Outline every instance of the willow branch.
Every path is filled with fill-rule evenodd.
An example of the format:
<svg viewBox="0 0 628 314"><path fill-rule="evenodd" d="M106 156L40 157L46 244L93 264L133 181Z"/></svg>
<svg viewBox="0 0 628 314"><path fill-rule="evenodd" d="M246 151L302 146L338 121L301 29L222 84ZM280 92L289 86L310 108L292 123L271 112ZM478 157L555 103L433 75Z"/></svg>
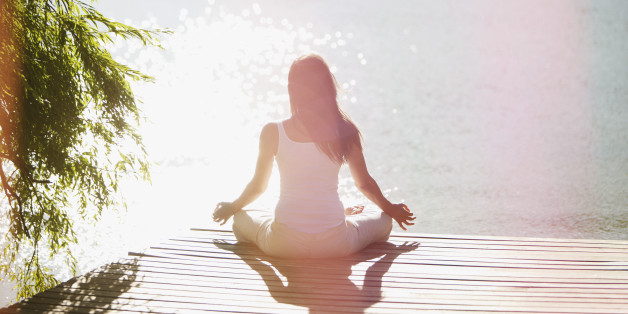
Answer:
<svg viewBox="0 0 628 314"><path fill-rule="evenodd" d="M30 181L35 183L46 184L53 183L49 180L39 180L32 178L30 172L28 172L25 166L25 163L21 162L20 160L13 157L4 153L0 153L0 158L6 159L7 160L13 163L16 167L17 168L21 169L24 174L26 174L26 178Z"/></svg>
<svg viewBox="0 0 628 314"><path fill-rule="evenodd" d="M17 202L18 208L18 215L20 223L21 223L22 229L28 238L32 238L28 230L23 214L23 208L22 204L21 199L14 190L9 184L2 166L0 162L0 178L2 182L4 192L10 202L12 198Z"/></svg>

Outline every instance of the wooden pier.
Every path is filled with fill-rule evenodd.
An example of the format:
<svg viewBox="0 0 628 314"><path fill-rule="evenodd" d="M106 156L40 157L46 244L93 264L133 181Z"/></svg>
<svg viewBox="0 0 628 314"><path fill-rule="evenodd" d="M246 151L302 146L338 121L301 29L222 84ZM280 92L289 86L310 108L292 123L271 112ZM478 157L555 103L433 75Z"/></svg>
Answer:
<svg viewBox="0 0 628 314"><path fill-rule="evenodd" d="M570 313L628 313L628 241L490 237L486 236L457 236L396 233L388 242L373 245L358 254L338 259L312 260L286 260L266 256L253 246L236 243L232 233L221 230L193 229L187 233L155 245L143 252L132 252L129 258L105 266L71 280L0 312L141 312L178 313L201 312L252 312L256 313L305 312L319 313L340 312L396 313L409 312L493 312Z"/></svg>

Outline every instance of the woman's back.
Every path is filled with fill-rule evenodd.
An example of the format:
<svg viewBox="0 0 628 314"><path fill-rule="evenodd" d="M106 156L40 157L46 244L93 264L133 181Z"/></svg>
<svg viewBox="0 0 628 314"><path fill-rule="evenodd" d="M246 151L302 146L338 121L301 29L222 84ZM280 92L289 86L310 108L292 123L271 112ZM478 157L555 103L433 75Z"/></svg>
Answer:
<svg viewBox="0 0 628 314"><path fill-rule="evenodd" d="M284 123L278 123L278 143L276 159L280 174L280 198L275 210L275 217L276 221L298 231L309 233L319 233L344 223L344 208L337 191L338 185L338 175L340 164L331 160L327 155L320 151L313 142L299 142L292 140L285 130Z"/></svg>

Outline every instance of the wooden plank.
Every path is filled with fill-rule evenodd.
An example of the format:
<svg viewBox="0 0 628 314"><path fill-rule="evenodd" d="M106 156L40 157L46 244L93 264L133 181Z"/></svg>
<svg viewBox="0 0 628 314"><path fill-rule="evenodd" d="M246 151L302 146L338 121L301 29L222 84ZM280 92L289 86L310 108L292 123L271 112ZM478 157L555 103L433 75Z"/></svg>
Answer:
<svg viewBox="0 0 628 314"><path fill-rule="evenodd" d="M440 272L436 271L424 272L398 272L393 270L385 273L386 280L393 282L407 282L420 279L438 278L443 279L453 280L457 279L471 281L500 281L529 283L540 282L564 284L564 283L575 284L583 283L608 286L608 284L618 285L624 288L628 281L623 280L596 278L584 278L580 277L568 278L563 278L532 276L524 276L518 277L493 275L487 276L483 275ZM209 273L208 275L225 274L254 274L255 272L244 262L239 262L235 263L220 261L206 260L198 262L183 260L175 266L157 265L152 265L142 262L141 269L152 269L149 267L158 267L167 270L183 272L189 271L196 272L200 274ZM347 269L335 270L304 268L300 266L296 270L289 267L284 267L273 264L269 265L274 269L286 269L301 277L315 276L318 278L332 278L348 274L352 276L364 276L369 275L366 269L371 268L366 265L358 265ZM146 261L153 261L159 263L160 259L147 258ZM370 271L370 276L381 274L375 271ZM175 265L166 258L166 262ZM261 266L262 262L255 262Z"/></svg>
<svg viewBox="0 0 628 314"><path fill-rule="evenodd" d="M500 258L504 258L515 259L517 256L525 259L531 259L563 261L602 262L621 262L616 264L620 266L625 266L628 254L618 253L601 253L597 254L587 253L551 252L543 252L507 251L495 251L479 249L477 250L458 250L451 248L447 250L443 249L434 249L426 247L419 247L413 252L404 253L400 258L405 259L411 259L416 256L439 256L441 252L450 252L450 254L443 254L443 256L456 256ZM229 247L229 251L237 253L238 248L245 247L240 245L234 246L230 243L218 243L215 245L205 244L207 245L172 243L154 244L152 248L168 247L183 248L187 247L194 248L199 248L203 251L212 252L224 253L223 246ZM354 259L358 257L369 255L383 254L387 252L369 247L363 251L355 255L345 257L345 259ZM246 252L255 252L261 254L258 250ZM219 250L217 246L222 246Z"/></svg>
<svg viewBox="0 0 628 314"><path fill-rule="evenodd" d="M234 290L248 290L265 291L280 290L288 286L296 286L308 290L319 290L338 295L353 295L356 286L369 290L380 289L385 296L390 292L395 296L398 290L422 291L426 289L436 289L450 292L454 292L466 295L469 291L500 292L511 292L506 296L517 296L530 297L529 292L544 293L548 298L567 294L578 295L584 299L601 300L615 299L620 303L625 302L625 294L620 298L614 298L615 294L602 294L598 291L592 293L590 289L576 289L572 292L553 289L545 289L521 286L502 286L488 285L476 287L462 285L442 284L422 284L415 283L413 287L377 285L368 283L364 285L339 282L329 284L323 281L296 281L292 280L284 282L279 280L267 280L263 282L258 278L223 278L219 280L196 280L160 274L153 275L143 275L128 284L131 288L158 285L169 285L179 290L194 291L203 291L213 288L218 288ZM95 279L93 282L100 284L107 281L107 277ZM292 281L292 285L287 283Z"/></svg>
<svg viewBox="0 0 628 314"><path fill-rule="evenodd" d="M116 301L122 298L132 300L156 300L183 303L193 303L210 305L215 303L211 298L217 298L229 304L237 304L244 300L265 305L274 308L274 304L279 300L289 304L298 304L302 306L324 303L337 309L344 307L347 311L353 308L361 308L365 305L379 304L376 308L385 309L396 309L408 307L407 302L394 302L387 298L380 299L373 297L355 295L342 298L332 298L328 295L323 295L283 292L275 292L271 295L263 295L247 290L239 290L235 293L227 293L221 289L199 293L188 292L184 294L172 289L148 290L143 292L138 289L115 297ZM625 308L626 304L615 304L607 303L593 304L584 302L563 300L559 302L549 299L539 301L528 298L496 298L488 296L482 297L475 296L457 297L450 295L424 294L416 293L410 297L413 303L433 303L448 304L454 301L460 304L483 304L488 306L511 303L524 303L528 306L547 309L558 308L558 309L578 306L610 311ZM83 300L81 293L86 294L93 299L100 300L105 304L109 303L103 297L103 292L98 290L91 292L80 290L78 295L66 292L48 295L54 298L67 299L77 301Z"/></svg>
<svg viewBox="0 0 628 314"><path fill-rule="evenodd" d="M251 270L234 268L228 268L224 265L208 266L194 266L194 268L185 268L189 265L183 265L183 271L197 272L200 271L210 272L214 274L219 272L221 276L227 277L234 273L237 274L251 274L256 275ZM480 286L474 284L474 282L490 282L489 278L474 276L453 278L436 274L433 274L431 278L427 276L418 279L422 281L429 280L449 280L447 285L451 287L451 282L456 279L464 282L456 285L459 286L465 286L470 285L472 289L476 289ZM551 280L544 280L541 278L530 278L526 280L518 280L508 277L491 277L492 281L498 281L506 283L519 282L525 285L526 288L530 288L530 283L536 282L557 283L561 283ZM142 262L142 266L151 266L154 268L142 268L145 272L166 273L170 271L178 271L181 267L172 267L171 264L163 265L163 263L156 263L151 265L147 262ZM386 275L382 281L384 284L391 283L398 283L417 282L417 280L408 280L408 277L398 277ZM569 280L573 284L580 282L591 283L591 280ZM362 282L367 284L371 281L367 275ZM364 275L360 273L355 272L351 275L359 277ZM319 275L320 279L326 278ZM394 280L399 278L402 280ZM259 271L256 272L261 275Z"/></svg>
<svg viewBox="0 0 628 314"><path fill-rule="evenodd" d="M572 239L534 238L511 238L506 240L493 237L471 236L449 236L431 235L415 236L411 233L393 233L389 240L393 242L405 242L410 241L414 242L427 243L460 244L472 244L495 245L507 246L511 245L520 246L529 246L555 248L589 248L628 249L628 240L624 241L620 240L616 241L608 240L588 240ZM208 232L191 231L188 233L177 235L178 239L192 238L203 239L216 239L225 238L235 240L232 231L223 231L214 233Z"/></svg>
<svg viewBox="0 0 628 314"><path fill-rule="evenodd" d="M603 280L586 278L562 279L539 277L527 277L515 278L508 276L496 276L460 275L455 275L440 273L416 273L403 275L403 273L385 273L386 280L392 282L407 282L420 279L442 279L453 280L457 279L469 281L494 281L511 282L530 283L541 282L563 284L561 283L580 284L578 283L593 284L598 286L609 284L619 284L623 287L628 282L622 281ZM164 273L167 270L185 272L198 272L202 273L209 272L221 272L221 274L254 274L254 271L247 267L233 266L219 263L213 264L206 264L201 266L187 267L179 265L174 266L168 265L164 265L143 263L141 270L150 270L156 267L163 270ZM324 270L314 270L306 269L301 271L313 274L319 278L332 278L335 276L342 276L342 272L328 272ZM368 273L360 270L351 269L351 276L368 276L367 278L378 275L377 271ZM269 265L273 270L286 271L273 265Z"/></svg>
<svg viewBox="0 0 628 314"><path fill-rule="evenodd" d="M504 263L521 264L525 264L524 262L515 260L511 257L503 253L487 254L484 252L477 252L477 254L446 254L440 255L437 253L432 252L425 254L421 251L422 254L396 256L395 261L398 262L413 263L422 259L430 259L435 260L440 259L445 260L468 259L473 259L477 261L498 261ZM231 252L241 255L262 255L262 253L256 250L252 251L245 249L242 252L242 248L237 246L231 247L227 250L215 248L206 248L190 247L169 245L156 245L151 248L159 249L189 251L199 251L213 254L229 256ZM556 263L563 265L569 265L569 263L560 263L564 261L571 262L563 258L554 262L549 255L542 261L537 262L531 258L526 254L520 253L521 260L528 260L528 264L543 265L549 265ZM356 261L368 259L372 259L383 256L384 253L374 252L367 249L358 254L341 259L344 260L351 260ZM608 263L614 261L607 259L604 261L585 261L591 266L595 266L616 268L620 270L627 270L623 262L618 264ZM572 261L574 266L587 266L587 264L578 264L579 260Z"/></svg>
<svg viewBox="0 0 628 314"><path fill-rule="evenodd" d="M419 243L419 248L444 249L458 249L464 252L464 249L473 250L496 250L524 252L553 252L576 253L578 252L605 255L605 253L611 253L626 254L628 249L620 248L589 248L559 247L524 245L516 245L512 244L508 245L495 244L491 244L479 242L468 243L460 242L453 242L447 243L416 241L389 241L389 243L382 242L373 244L368 248L376 250L384 250L388 252L393 252L397 250L390 244L401 244L411 242L415 242ZM231 236L223 235L224 236L211 238L202 237L180 237L169 241L179 241L194 242L200 245L207 245L212 244L217 241L222 241L235 244L236 240Z"/></svg>
<svg viewBox="0 0 628 314"><path fill-rule="evenodd" d="M528 242L549 243L573 243L574 245L581 244L602 244L604 245L615 244L623 247L628 246L628 240L586 239L575 238L571 239L567 238L549 238L527 237L508 237L500 236L478 235L453 235L435 234L407 233L394 233L392 237L401 239L406 238L418 239L422 238L443 239L472 240L488 240L510 242L519 242L524 241Z"/></svg>
<svg viewBox="0 0 628 314"><path fill-rule="evenodd" d="M384 304L383 306L379 306L376 308L383 309L388 308L384 306L392 306L392 308L397 309L406 308L406 306L405 305L393 304ZM178 299L171 302L184 303L198 303L197 300L190 300ZM352 306L352 308L359 304L360 303L365 303L363 302L358 302L358 304L355 303L357 302L345 302L344 304ZM303 303L302 304L310 305L315 304L319 304L319 303L312 301ZM334 306L337 310L341 304L334 304ZM251 301L252 299L248 297L246 299L247 301ZM239 299L233 300L238 302L243 301ZM304 302L304 300L299 299L300 301L298 302ZM225 298L221 298L222 301ZM163 302L163 299L159 300ZM328 302L327 299L325 302L329 303ZM260 300L255 300L256 302ZM213 304L213 300L212 303L210 304Z"/></svg>
<svg viewBox="0 0 628 314"><path fill-rule="evenodd" d="M628 254L628 249L618 248L583 248L563 246L559 247L538 246L528 245L494 245L483 243L475 243L475 244L459 242L446 243L440 245L427 242L415 241L421 244L419 247L423 250L427 249L443 251L452 250L463 251L467 250L474 251L486 251L494 253L500 253L500 251L522 253L520 252L529 253L549 254L564 253L573 254L577 256L599 255L602 256L616 256L625 261ZM231 235L221 235L220 237L212 238L196 238L192 237L180 238L183 240L202 242L210 243L215 240L223 240L231 242L235 242L235 238ZM401 244L409 241L398 241L390 240L391 243ZM380 244L375 244L371 246L376 249Z"/></svg>
<svg viewBox="0 0 628 314"><path fill-rule="evenodd" d="M565 269L531 268L525 268L479 265L475 265L471 263L467 263L440 261L434 262L397 262L392 264L391 270L412 273L422 273L445 272L449 274L470 274L488 276L500 275L501 276L526 277L543 277L566 278L574 278L623 279L628 279L628 272L617 271L590 270L586 271ZM174 258L178 257L187 258L213 258L212 253L208 253L195 251L181 251L171 250L153 249L141 255L169 258Z"/></svg>
<svg viewBox="0 0 628 314"><path fill-rule="evenodd" d="M341 300L348 304L359 295L360 300L364 301L385 303L386 302L398 302L412 300L412 302L421 301L425 302L436 299L445 300L475 300L509 302L529 302L541 304L545 302L551 303L551 307L561 307L565 304L580 304L584 306L593 306L607 309L626 307L628 304L625 299L621 300L609 298L604 299L568 297L512 295L475 294L461 291L425 291L401 289L386 289L379 298L370 291L366 291L362 294L357 293L351 294L319 293L306 294L306 298L323 300L331 302L335 300ZM218 297L226 300L236 295L253 300L250 296L280 298L284 299L295 298L302 298L304 294L297 291L291 291L286 287L269 291L246 288L240 289L232 289L221 287L207 287L203 289L190 289L176 285L166 284L154 284L146 283L129 290L125 294L130 296L135 295L151 295L202 298L209 298ZM62 291L67 294L77 295L86 294L98 296L106 296L113 293L107 291L83 289L69 290ZM275 300L267 299L259 299L260 302L275 302Z"/></svg>
<svg viewBox="0 0 628 314"><path fill-rule="evenodd" d="M458 284L450 280L442 284L438 285L433 284L429 285L423 284L419 288L463 289L467 286L471 287L468 289L481 290L486 290L497 289L501 291L509 290L518 291L512 288L502 286L490 285L485 284L484 286L470 286L474 284L470 281L463 281L464 284ZM240 279L235 278L221 277L222 273L217 274L219 280L212 280L216 282L226 283L226 282L238 284L239 280L242 284L262 284L257 276L254 276L250 278ZM144 282L153 280L172 280L172 278L155 271L155 274L141 274L140 278L135 274L132 276L128 276L128 278L135 278L128 281L137 282L141 280ZM571 289L568 293L586 293L599 296L601 292L608 291L603 289L586 290L582 289ZM526 292L540 291L543 293L549 293L556 292L555 289L542 289L531 287L528 285L523 286ZM116 275L114 270L110 269L109 273L106 273L101 279L112 275L114 281L115 280L121 277ZM410 286L404 287L404 284L393 283L393 288L417 288L417 286ZM199 287L207 284L207 282L212 282L211 278L206 278L198 282ZM369 280L365 280L363 285L372 285ZM189 281L183 280L183 284L191 284ZM385 282L381 285L385 288L389 288ZM283 285L283 281L277 284ZM255 281L252 283L249 280ZM175 283L175 280L170 283Z"/></svg>
<svg viewBox="0 0 628 314"><path fill-rule="evenodd" d="M215 299L209 299L204 303L199 303L179 302L171 300L167 301L147 299L129 299L117 298L94 300L95 301L81 303L76 300L68 299L61 296L45 292L28 301L32 304L46 305L54 310L72 312L78 312L127 311L136 311L146 313L164 313L201 311L240 312L273 313L289 313L292 311L299 311L298 307L277 303L266 306L262 304L254 304L243 300L237 304L227 304L223 301Z"/></svg>
<svg viewBox="0 0 628 314"><path fill-rule="evenodd" d="M628 247L621 245L594 245L588 244L580 246L571 243L555 242L549 242L545 243L525 241L516 242L512 241L496 241L488 240L484 241L480 240L469 240L418 238L403 238L391 237L388 242L398 244L406 242L418 242L427 246L442 247L447 248L451 247L468 248L488 248L492 247L497 248L507 249L511 248L546 251L559 251L564 250L570 252L574 251L591 252L602 252L606 251L613 252L625 252ZM214 236L190 235L177 237L177 239L181 239L205 241L217 239L221 239L229 241L235 241L235 237L231 234L224 233Z"/></svg>
<svg viewBox="0 0 628 314"><path fill-rule="evenodd" d="M628 301L628 294L609 294L573 292L565 293L554 291L548 295L551 290L546 290L542 292L537 292L533 291L528 287L524 287L517 289L494 286L446 285L431 284L426 286L432 290L445 291L452 291L455 293L475 294L483 295L492 294L510 296L518 296L550 298L570 298L577 294L578 298L591 299L597 299L602 298L610 300L616 300L611 302L620 303ZM192 282L185 282L186 279L172 274L180 281L193 288L192 290L198 289L202 290L206 287L214 288L266 290L269 283L277 286L286 286L286 281L290 280L312 287L320 286L317 282L313 281L291 278L287 280L282 279L270 280L266 279L265 282L261 282L259 277L223 278L229 280L201 280L198 285ZM149 269L138 274L137 279L129 280L128 284L131 289L140 285L155 283L173 284L176 282L169 282L173 277L166 275L162 272L156 271L152 273ZM111 284L116 279L109 279L105 276L99 276L86 283L56 288L54 289L77 289L91 286L89 284L98 280L106 283L97 288L101 290L112 290L113 292L120 291ZM384 289L387 291L395 291L395 295L399 294L403 295L405 288L395 285L387 286L374 284L368 280L363 282L359 281L354 285L365 288L374 287ZM342 289L342 285L348 282L340 282L337 289L329 285L333 291L326 290L325 293L330 293L335 295L343 293ZM324 283L334 283L331 281L321 281ZM195 274L196 277L204 275L201 274ZM277 282L272 284L270 281ZM265 275L260 273L260 276ZM109 289L103 287L109 287Z"/></svg>
<svg viewBox="0 0 628 314"><path fill-rule="evenodd" d="M562 242L567 243L600 244L615 244L628 246L628 240L613 240L587 239L551 238L525 237L510 237L502 236L480 235L456 235L434 234L421 233L403 232L393 232L390 237L403 239L407 238L416 239L424 238L441 239L472 240L488 240L508 242L518 242L525 241L529 242L550 243ZM218 235L223 234L233 234L231 229L202 228L196 227L188 229L191 232L202 234L214 234Z"/></svg>
<svg viewBox="0 0 628 314"><path fill-rule="evenodd" d="M413 290L394 288L386 288L383 293L387 294L386 300L390 300L401 301L414 298L421 295L428 295L445 296L450 299L454 295L461 296L467 298L471 295L475 298L479 297L490 300L497 299L501 300L506 299L520 299L540 301L550 301L554 302L569 301L573 303L587 303L604 301L606 303L628 304L628 294L621 298L605 298L601 300L597 296L591 295L584 298L580 297L576 298L572 295L564 295L560 296L554 295L530 295L500 294L490 290L490 294L484 293L471 293L474 291L457 291ZM202 284L201 289L194 289L188 282L183 290L178 284L176 286L177 281L173 281L168 279L161 282L160 293L169 289L187 295L191 292L214 293L225 293L230 294L234 292L223 292L228 288L224 286L224 281L219 282L201 280ZM97 280L92 280L83 284L66 286L62 286L52 289L52 291L65 291L96 290L100 292L104 291L110 294L116 295L120 294L120 289L116 289L111 283L101 284L100 281L108 281L104 277L96 276ZM269 282L262 283L258 279L254 279L254 281L235 288L242 295L242 290L266 293ZM307 289L308 292L315 291L326 298L343 298L353 295L345 293L340 289ZM144 275L137 275L140 279L131 281L133 284L130 289L123 291L127 293L131 291L135 293L139 287L144 287L151 286L150 282L147 284L143 282ZM283 282L276 280L275 287L280 287L282 291L287 288ZM179 277L180 281L186 282L185 278ZM355 287L352 287L350 291L355 292ZM204 274L195 274L196 278ZM110 291L101 287L110 287ZM310 285L311 288L315 287L315 285ZM311 282L305 282L307 285Z"/></svg>
<svg viewBox="0 0 628 314"><path fill-rule="evenodd" d="M550 265L562 266L559 268L586 269L601 268L608 269L628 270L628 262L619 261L608 261L609 257L602 261L560 260L549 259L554 255L548 255L546 259L526 259L527 256L520 254L520 258L510 257L503 257L497 254L447 254L427 253L423 251L423 248L419 248L414 252L406 252L397 259L405 261L410 260L414 261L425 260L442 260L453 261L476 262L519 264ZM201 244L193 242L181 241L168 241L153 246L150 248L170 248L194 251L200 251L221 254L230 254L230 251L236 253L241 252L245 254L262 254L257 250L252 250L240 245L225 243L220 245L229 247L229 251L212 244ZM368 252L375 256L379 254L390 253L387 251L372 247L368 247L362 253ZM353 258L361 256L365 254L358 254ZM577 268L580 266L584 268Z"/></svg>
<svg viewBox="0 0 628 314"><path fill-rule="evenodd" d="M377 303L358 296L352 300L341 299L335 300L326 297L320 298L316 294L306 293L293 294L289 297L273 296L258 296L239 293L224 294L214 298L215 294L203 294L196 296L185 295L175 296L164 294L162 290L155 294L133 294L125 293L114 298L88 293L84 290L80 290L86 295L78 295L69 293L50 291L44 293L40 296L63 300L62 305L72 303L88 301L92 303L117 304L128 305L132 304L145 305L151 307L156 302L162 306L167 302L183 305L187 308L202 309L212 305L253 304L258 307L271 309L282 308L282 304L292 304L302 306L316 306L320 310L362 311L366 307L374 306L379 309L407 309L414 308L416 304L439 305L454 305L483 306L487 309L497 305L502 308L517 307L517 303L525 306L529 309L537 308L546 310L550 309L569 310L575 312L590 311L594 308L596 312L603 313L615 312L625 307L620 304L597 304L593 306L582 303L537 302L526 300L503 302L506 300L489 300L476 298L468 299L453 299L448 297L438 298L430 296L421 299L419 295L412 296L412 303L387 301ZM273 299L278 299L284 302L278 303Z"/></svg>
<svg viewBox="0 0 628 314"><path fill-rule="evenodd" d="M397 280L386 277L381 280L373 280L357 275L346 277L353 282L362 283L362 285L380 285L384 288L392 287L415 288L422 288L421 285L438 283L445 285L462 287L463 286L472 286L472 288L477 288L475 286L498 287L517 287L529 290L535 288L551 288L558 292L562 292L563 289L582 289L579 291L620 294L626 295L626 284L617 287L612 285L607 285L584 283L567 283L545 282L523 281L513 281L506 278L501 281L492 281L479 279L451 278L444 278L438 275L432 275L432 277L422 278L417 278L410 280ZM270 275L275 275L273 269L268 269L266 273L262 272L239 273L211 272L203 273L190 271L186 274L184 271L174 272L172 270L148 269L136 277L134 281L166 279L167 280L182 280L186 283L190 284L199 282L200 284L208 280L229 281L233 282L237 281L246 283L247 281L259 282L260 276L265 274ZM336 278L307 278L309 283L314 284L327 284L331 285L335 282L340 282L342 285L346 279ZM291 276L290 279L299 280L300 276ZM119 278L110 273L104 276L115 276L112 278ZM283 285L282 280L277 283Z"/></svg>

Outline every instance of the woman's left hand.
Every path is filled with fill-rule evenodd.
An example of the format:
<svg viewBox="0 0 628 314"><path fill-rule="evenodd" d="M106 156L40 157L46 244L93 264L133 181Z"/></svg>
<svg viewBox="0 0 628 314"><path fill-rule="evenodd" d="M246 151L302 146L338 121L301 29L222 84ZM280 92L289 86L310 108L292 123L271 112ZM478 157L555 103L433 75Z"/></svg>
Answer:
<svg viewBox="0 0 628 314"><path fill-rule="evenodd" d="M414 215L406 205L402 203L397 204L393 204L388 208L384 211L393 218L404 231L408 231L407 230L406 226L413 225L415 224L411 222L417 218Z"/></svg>
<svg viewBox="0 0 628 314"><path fill-rule="evenodd" d="M232 205L234 204L230 202L219 202L213 212L213 220L221 225L223 225L228 221L230 217L234 215L239 209Z"/></svg>

